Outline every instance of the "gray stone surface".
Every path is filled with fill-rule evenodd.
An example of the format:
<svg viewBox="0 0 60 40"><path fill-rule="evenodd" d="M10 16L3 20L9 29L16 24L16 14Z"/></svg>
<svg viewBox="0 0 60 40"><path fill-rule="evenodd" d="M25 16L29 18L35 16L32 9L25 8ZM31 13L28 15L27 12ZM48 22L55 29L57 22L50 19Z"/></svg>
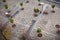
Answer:
<svg viewBox="0 0 60 40"><path fill-rule="evenodd" d="M41 0L41 2L40 3L43 2L44 4L43 4L43 9L42 6L38 6L38 4L39 2L37 0L29 0L29 3L26 3L26 0L7 0L7 2L5 4L8 4L9 8L8 10L11 10L11 15L14 15L13 17L15 21L14 22L16 24L16 27L14 28L11 27L11 30L12 30L12 37L11 37L11 40L21 40L19 38L21 38L26 33L26 31L28 31L29 29L31 24L32 24L32 20L36 20L36 23L34 24L34 26L32 26L32 28L31 28L31 32L29 33L28 37L30 37L30 40L60 40L60 35L58 35L56 32L57 29L55 28L55 24L60 24L60 9L56 7L55 8L54 10L55 10L55 13L51 13L51 11L52 9L50 4L54 4L49 2L45 0ZM34 13L33 9L34 7L37 7L38 9L41 10L42 12L41 14L38 13L39 15L36 17L33 16ZM2 18L4 18L4 19L8 20L8 18L5 16L5 14L4 14L7 10L5 10L3 6L4 5L4 3L0 5L2 5L2 9L1 9L1 16L2 16ZM37 37L37 32L36 32L37 29L38 28L40 27L42 30L43 37L39 38L39 37ZM24 5L23 6L24 7L24 10L20 10L21 9L20 2L23 2ZM48 11L48 15L45 15L43 14L43 11ZM16 11L20 11L15 15ZM9 24L11 26L12 24L9 23ZM4 21L3 19L2 21ZM47 5L47 8L46 5ZM42 10L44 10L42 11ZM2 14L3 13L3 14Z"/></svg>

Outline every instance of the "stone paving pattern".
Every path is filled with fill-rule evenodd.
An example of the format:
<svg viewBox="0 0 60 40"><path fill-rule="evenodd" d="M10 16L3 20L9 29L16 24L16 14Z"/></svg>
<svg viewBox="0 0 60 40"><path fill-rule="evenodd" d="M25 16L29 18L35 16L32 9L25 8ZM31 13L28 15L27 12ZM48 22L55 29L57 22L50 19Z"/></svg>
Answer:
<svg viewBox="0 0 60 40"><path fill-rule="evenodd" d="M26 33L27 30L29 30L31 23L32 25L32 20L36 20L36 22L33 26L31 32L29 33L29 37L31 37L31 40L60 40L60 34L59 36L56 32L57 29L55 28L55 24L60 24L60 11L59 13L60 9L56 7L55 7L54 11L55 9L55 13L51 13L52 8L51 7L49 4L50 3L48 2L47 2L44 0L41 1L44 2L44 5L49 5L47 6L49 7L45 10L47 10L49 14L48 15L44 15L41 13L42 14L37 13L40 14L36 17L33 16L34 13L33 8L35 7L40 8L38 9L42 11L42 6L38 6L38 1L36 0L29 0L29 3L26 3L26 0L7 0L7 2L5 4L9 4L7 5L9 6L9 10L11 10L11 12L12 16L16 11L19 11L18 14L13 17L15 21L14 22L16 25L16 27L11 29L12 31L12 36L11 40L20 40L19 37L20 37L25 33ZM37 34L36 29L40 27L42 30L43 37L40 38L38 36L37 38ZM6 10L2 7L2 8L1 12L4 13L0 16L4 17L7 21L9 19L3 14L8 10ZM20 7L19 3L22 2L24 3L23 8L24 6L24 10L20 10L21 6ZM11 26L10 22L9 25ZM2 5L3 7L4 3ZM51 4L52 4L52 3L51 2ZM44 9L43 8L43 10L44 10ZM48 3L48 4L47 4L47 3Z"/></svg>

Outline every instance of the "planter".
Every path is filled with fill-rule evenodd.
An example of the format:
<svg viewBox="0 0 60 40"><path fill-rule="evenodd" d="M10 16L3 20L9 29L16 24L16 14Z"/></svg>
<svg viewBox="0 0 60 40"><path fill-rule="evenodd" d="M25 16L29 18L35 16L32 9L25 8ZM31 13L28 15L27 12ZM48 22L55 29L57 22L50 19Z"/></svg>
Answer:
<svg viewBox="0 0 60 40"><path fill-rule="evenodd" d="M44 11L43 14L48 14L48 12L46 11Z"/></svg>
<svg viewBox="0 0 60 40"><path fill-rule="evenodd" d="M54 26L58 29L57 32L58 33L60 34L60 29L59 31L60 25L58 24L57 24Z"/></svg>
<svg viewBox="0 0 60 40"><path fill-rule="evenodd" d="M51 6L53 10L50 12L55 13L54 9L56 7L54 6L56 5L51 5Z"/></svg>
<svg viewBox="0 0 60 40"><path fill-rule="evenodd" d="M21 10L24 10L24 8L21 8Z"/></svg>
<svg viewBox="0 0 60 40"><path fill-rule="evenodd" d="M13 28L16 27L16 24L13 24L12 26Z"/></svg>
<svg viewBox="0 0 60 40"><path fill-rule="evenodd" d="M60 28L60 25L58 24L55 25L56 28Z"/></svg>
<svg viewBox="0 0 60 40"><path fill-rule="evenodd" d="M29 1L26 1L26 3L29 3Z"/></svg>
<svg viewBox="0 0 60 40"><path fill-rule="evenodd" d="M21 9L22 10L24 10L23 5L23 3L20 3Z"/></svg>
<svg viewBox="0 0 60 40"><path fill-rule="evenodd" d="M36 36L41 37L42 37L42 33L40 33Z"/></svg>
<svg viewBox="0 0 60 40"><path fill-rule="evenodd" d="M37 17L39 15L35 13L34 16L35 17Z"/></svg>
<svg viewBox="0 0 60 40"><path fill-rule="evenodd" d="M40 2L38 5L39 6L41 6Z"/></svg>
<svg viewBox="0 0 60 40"><path fill-rule="evenodd" d="M55 11L53 10L50 12L55 13Z"/></svg>

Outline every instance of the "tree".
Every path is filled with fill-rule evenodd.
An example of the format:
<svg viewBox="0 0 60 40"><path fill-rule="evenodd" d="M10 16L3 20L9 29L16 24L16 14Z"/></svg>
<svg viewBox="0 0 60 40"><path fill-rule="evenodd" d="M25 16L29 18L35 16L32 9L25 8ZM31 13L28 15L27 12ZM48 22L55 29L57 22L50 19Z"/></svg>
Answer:
<svg viewBox="0 0 60 40"><path fill-rule="evenodd" d="M41 6L40 0L38 0L39 4L38 2L38 6Z"/></svg>
<svg viewBox="0 0 60 40"><path fill-rule="evenodd" d="M10 23L12 23L12 26L13 28L16 27L16 24L14 24L14 19L12 18L10 18Z"/></svg>
<svg viewBox="0 0 60 40"><path fill-rule="evenodd" d="M14 19L12 18L10 18L10 23L14 23Z"/></svg>
<svg viewBox="0 0 60 40"><path fill-rule="evenodd" d="M36 13L40 11L39 10L38 8L34 8L34 12Z"/></svg>
<svg viewBox="0 0 60 40"><path fill-rule="evenodd" d="M23 3L20 3L20 6L23 6Z"/></svg>
<svg viewBox="0 0 60 40"><path fill-rule="evenodd" d="M34 8L33 11L35 12L34 16L37 17L38 16L37 12L38 14L39 10L38 8Z"/></svg>
<svg viewBox="0 0 60 40"><path fill-rule="evenodd" d="M4 2L6 2L6 0L1 0Z"/></svg>
<svg viewBox="0 0 60 40"><path fill-rule="evenodd" d="M55 13L54 9L55 7L54 3L52 6L51 4L52 10L53 8L52 13Z"/></svg>
<svg viewBox="0 0 60 40"><path fill-rule="evenodd" d="M38 35L36 36L41 37L42 37L42 33L40 32L42 32L40 28L37 28L37 31Z"/></svg>
<svg viewBox="0 0 60 40"><path fill-rule="evenodd" d="M55 5L51 5L51 6L54 10L55 6Z"/></svg>
<svg viewBox="0 0 60 40"><path fill-rule="evenodd" d="M40 2L40 0L37 1Z"/></svg>
<svg viewBox="0 0 60 40"><path fill-rule="evenodd" d="M41 33L41 29L39 27L37 30L37 33Z"/></svg>
<svg viewBox="0 0 60 40"><path fill-rule="evenodd" d="M20 3L21 9L22 10L24 10L23 5L23 3Z"/></svg>
<svg viewBox="0 0 60 40"><path fill-rule="evenodd" d="M8 5L4 5L5 9L8 9Z"/></svg>

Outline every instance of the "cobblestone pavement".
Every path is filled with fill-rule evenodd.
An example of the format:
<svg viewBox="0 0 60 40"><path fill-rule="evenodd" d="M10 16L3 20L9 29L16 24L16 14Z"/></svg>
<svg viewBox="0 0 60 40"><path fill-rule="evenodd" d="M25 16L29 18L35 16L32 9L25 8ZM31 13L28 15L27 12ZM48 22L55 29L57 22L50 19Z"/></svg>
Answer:
<svg viewBox="0 0 60 40"><path fill-rule="evenodd" d="M49 11L48 12L49 14L48 15L44 15L42 9L42 6L38 6L38 3L40 3L36 0L29 0L29 3L26 3L26 0L8 0L10 1L7 0L6 4L8 4L9 8L10 11L11 9L11 15L13 15L15 16L13 17L15 21L13 22L17 25L16 26L15 28L12 28L12 35L11 40L21 40L19 38L23 37L21 36L23 35L27 32L26 31L30 30L31 32L29 32L29 34L30 40L60 40L60 34L59 36L56 32L57 29L55 28L55 24L60 24L60 12L59 14L60 9L56 7L55 7L54 11L55 9L55 13L51 13L52 8L51 7L49 4L49 2L47 2L44 0L40 1L45 3L42 5L44 5L43 10ZM34 13L33 8L36 7L41 11L42 11L42 13L41 14L37 13L40 14L36 17L33 16ZM43 37L39 38L38 36L37 38L37 33L36 32L37 28L39 28L39 26L42 30ZM5 16L4 12L5 14L6 10L4 8L0 11L4 14L0 15L5 18L7 20L9 19ZM32 27L31 30L29 29L31 26L30 25L32 24L32 20L35 20L36 22ZM23 2L24 6L23 4L24 10L19 10L21 9L20 2ZM46 7L44 6L48 5L47 8L47 9L45 9ZM16 14L15 13L18 11L18 13ZM3 2L2 7L4 4ZM12 25L10 24L9 24L10 26ZM47 5L47 3L48 3L48 4ZM14 15L14 14L15 14L15 15Z"/></svg>

